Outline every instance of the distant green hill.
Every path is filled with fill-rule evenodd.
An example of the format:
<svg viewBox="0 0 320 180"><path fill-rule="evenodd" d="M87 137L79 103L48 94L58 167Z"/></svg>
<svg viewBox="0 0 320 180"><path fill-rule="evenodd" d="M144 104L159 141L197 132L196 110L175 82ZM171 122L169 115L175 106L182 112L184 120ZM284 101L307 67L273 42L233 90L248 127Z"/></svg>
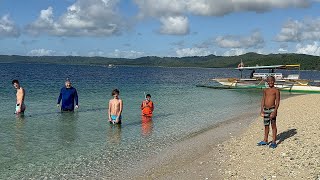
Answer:
<svg viewBox="0 0 320 180"><path fill-rule="evenodd" d="M245 63L245 66L266 65L293 64L301 64L301 69L310 70L320 70L320 56L315 56L300 54L273 54L265 55L254 53L248 53L243 55L226 57L227 56L217 56L213 55L205 56L197 57L199 56L189 57L162 57L150 56L133 59L119 58L91 57L69 56L28 56L6 55L0 55L0 63L39 63L62 64L95 65L107 65L109 64L120 65L154 66L177 67L194 67L217 68L234 68L238 65L241 60Z"/></svg>

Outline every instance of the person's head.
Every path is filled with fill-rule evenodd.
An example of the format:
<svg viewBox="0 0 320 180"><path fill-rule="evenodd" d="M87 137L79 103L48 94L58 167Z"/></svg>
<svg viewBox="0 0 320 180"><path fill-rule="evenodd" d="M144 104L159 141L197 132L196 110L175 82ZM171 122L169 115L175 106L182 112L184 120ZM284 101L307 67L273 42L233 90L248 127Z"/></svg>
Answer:
<svg viewBox="0 0 320 180"><path fill-rule="evenodd" d="M151 96L152 95L148 94L146 96L146 100L150 100Z"/></svg>
<svg viewBox="0 0 320 180"><path fill-rule="evenodd" d="M268 76L267 78L267 82L269 86L270 87L274 87L275 79L275 77L273 76Z"/></svg>
<svg viewBox="0 0 320 180"><path fill-rule="evenodd" d="M114 89L112 92L112 96L116 98L118 97L120 92L119 91L118 89Z"/></svg>
<svg viewBox="0 0 320 180"><path fill-rule="evenodd" d="M12 81L12 84L16 90L17 89L21 87L20 86L19 81L15 79L15 80Z"/></svg>
<svg viewBox="0 0 320 180"><path fill-rule="evenodd" d="M65 82L65 87L67 88L71 88L72 85L70 80L68 78Z"/></svg>

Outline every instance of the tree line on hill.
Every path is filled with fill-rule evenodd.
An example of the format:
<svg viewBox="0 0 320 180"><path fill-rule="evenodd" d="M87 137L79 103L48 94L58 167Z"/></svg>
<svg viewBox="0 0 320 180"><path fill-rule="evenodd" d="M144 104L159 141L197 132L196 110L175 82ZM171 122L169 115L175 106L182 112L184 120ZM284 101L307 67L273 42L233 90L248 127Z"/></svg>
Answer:
<svg viewBox="0 0 320 180"><path fill-rule="evenodd" d="M254 53L247 53L242 55L236 56L220 56L212 55L204 56L182 57L162 57L150 56L142 57L134 59L120 58L94 57L70 56L29 56L7 55L0 55L0 63L38 63L61 64L90 65L107 65L111 64L116 65L149 66L179 67L192 67L215 68L236 68L238 64L242 61L246 66L265 65L271 65L300 64L302 70L320 70L320 56L316 56L301 54L273 54L265 55Z"/></svg>

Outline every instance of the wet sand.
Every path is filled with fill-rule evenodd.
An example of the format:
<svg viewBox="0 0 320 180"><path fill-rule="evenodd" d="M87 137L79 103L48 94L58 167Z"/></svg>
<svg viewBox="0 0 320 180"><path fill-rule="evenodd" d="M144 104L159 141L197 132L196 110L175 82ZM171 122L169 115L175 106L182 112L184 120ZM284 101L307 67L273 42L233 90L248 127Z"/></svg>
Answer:
<svg viewBox="0 0 320 180"><path fill-rule="evenodd" d="M221 143L241 133L245 130L249 123L255 120L259 111L257 109L252 112L245 114L243 114L241 119L238 117L234 117L228 120L207 128L199 132L196 132L187 137L176 144L162 151L158 154L148 158L146 161L139 163L140 165L132 169L128 170L126 174L121 178L140 179L207 179L205 178L214 179L221 179L221 163L220 159L224 158L224 155L219 147L221 147Z"/></svg>
<svg viewBox="0 0 320 180"><path fill-rule="evenodd" d="M277 142L279 147L272 149L267 146L260 147L255 144L263 139L263 132L264 128L262 120L259 116L259 109L251 110L251 112L229 120L192 135L184 140L154 156L149 158L139 166L128 171L130 179L320 179L320 113L319 109L320 95L306 95L296 96L282 100L278 112L277 122L278 130ZM272 135L270 130L269 140L271 140Z"/></svg>

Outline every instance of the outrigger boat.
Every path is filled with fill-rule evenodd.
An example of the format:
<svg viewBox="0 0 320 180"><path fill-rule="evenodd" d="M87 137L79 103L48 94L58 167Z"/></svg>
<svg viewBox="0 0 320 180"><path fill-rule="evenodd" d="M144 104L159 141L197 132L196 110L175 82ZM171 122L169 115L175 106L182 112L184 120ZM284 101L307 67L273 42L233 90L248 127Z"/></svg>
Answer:
<svg viewBox="0 0 320 180"><path fill-rule="evenodd" d="M320 93L320 86L313 85L320 81L314 80L308 80L300 79L300 64L286 65L261 66L257 66L247 67L243 66L243 63L240 63L236 69L240 71L240 78L221 78L209 79L220 84L215 86L202 85L203 87L207 87L219 89L261 89L268 88L266 81L267 76L274 76L276 81L274 86L283 91L302 93ZM276 69L292 70L293 69L298 70L298 74L290 74L286 76L279 72L275 72ZM250 77L244 78L242 73L246 70L251 70ZM259 70L267 71L269 72L255 72Z"/></svg>

